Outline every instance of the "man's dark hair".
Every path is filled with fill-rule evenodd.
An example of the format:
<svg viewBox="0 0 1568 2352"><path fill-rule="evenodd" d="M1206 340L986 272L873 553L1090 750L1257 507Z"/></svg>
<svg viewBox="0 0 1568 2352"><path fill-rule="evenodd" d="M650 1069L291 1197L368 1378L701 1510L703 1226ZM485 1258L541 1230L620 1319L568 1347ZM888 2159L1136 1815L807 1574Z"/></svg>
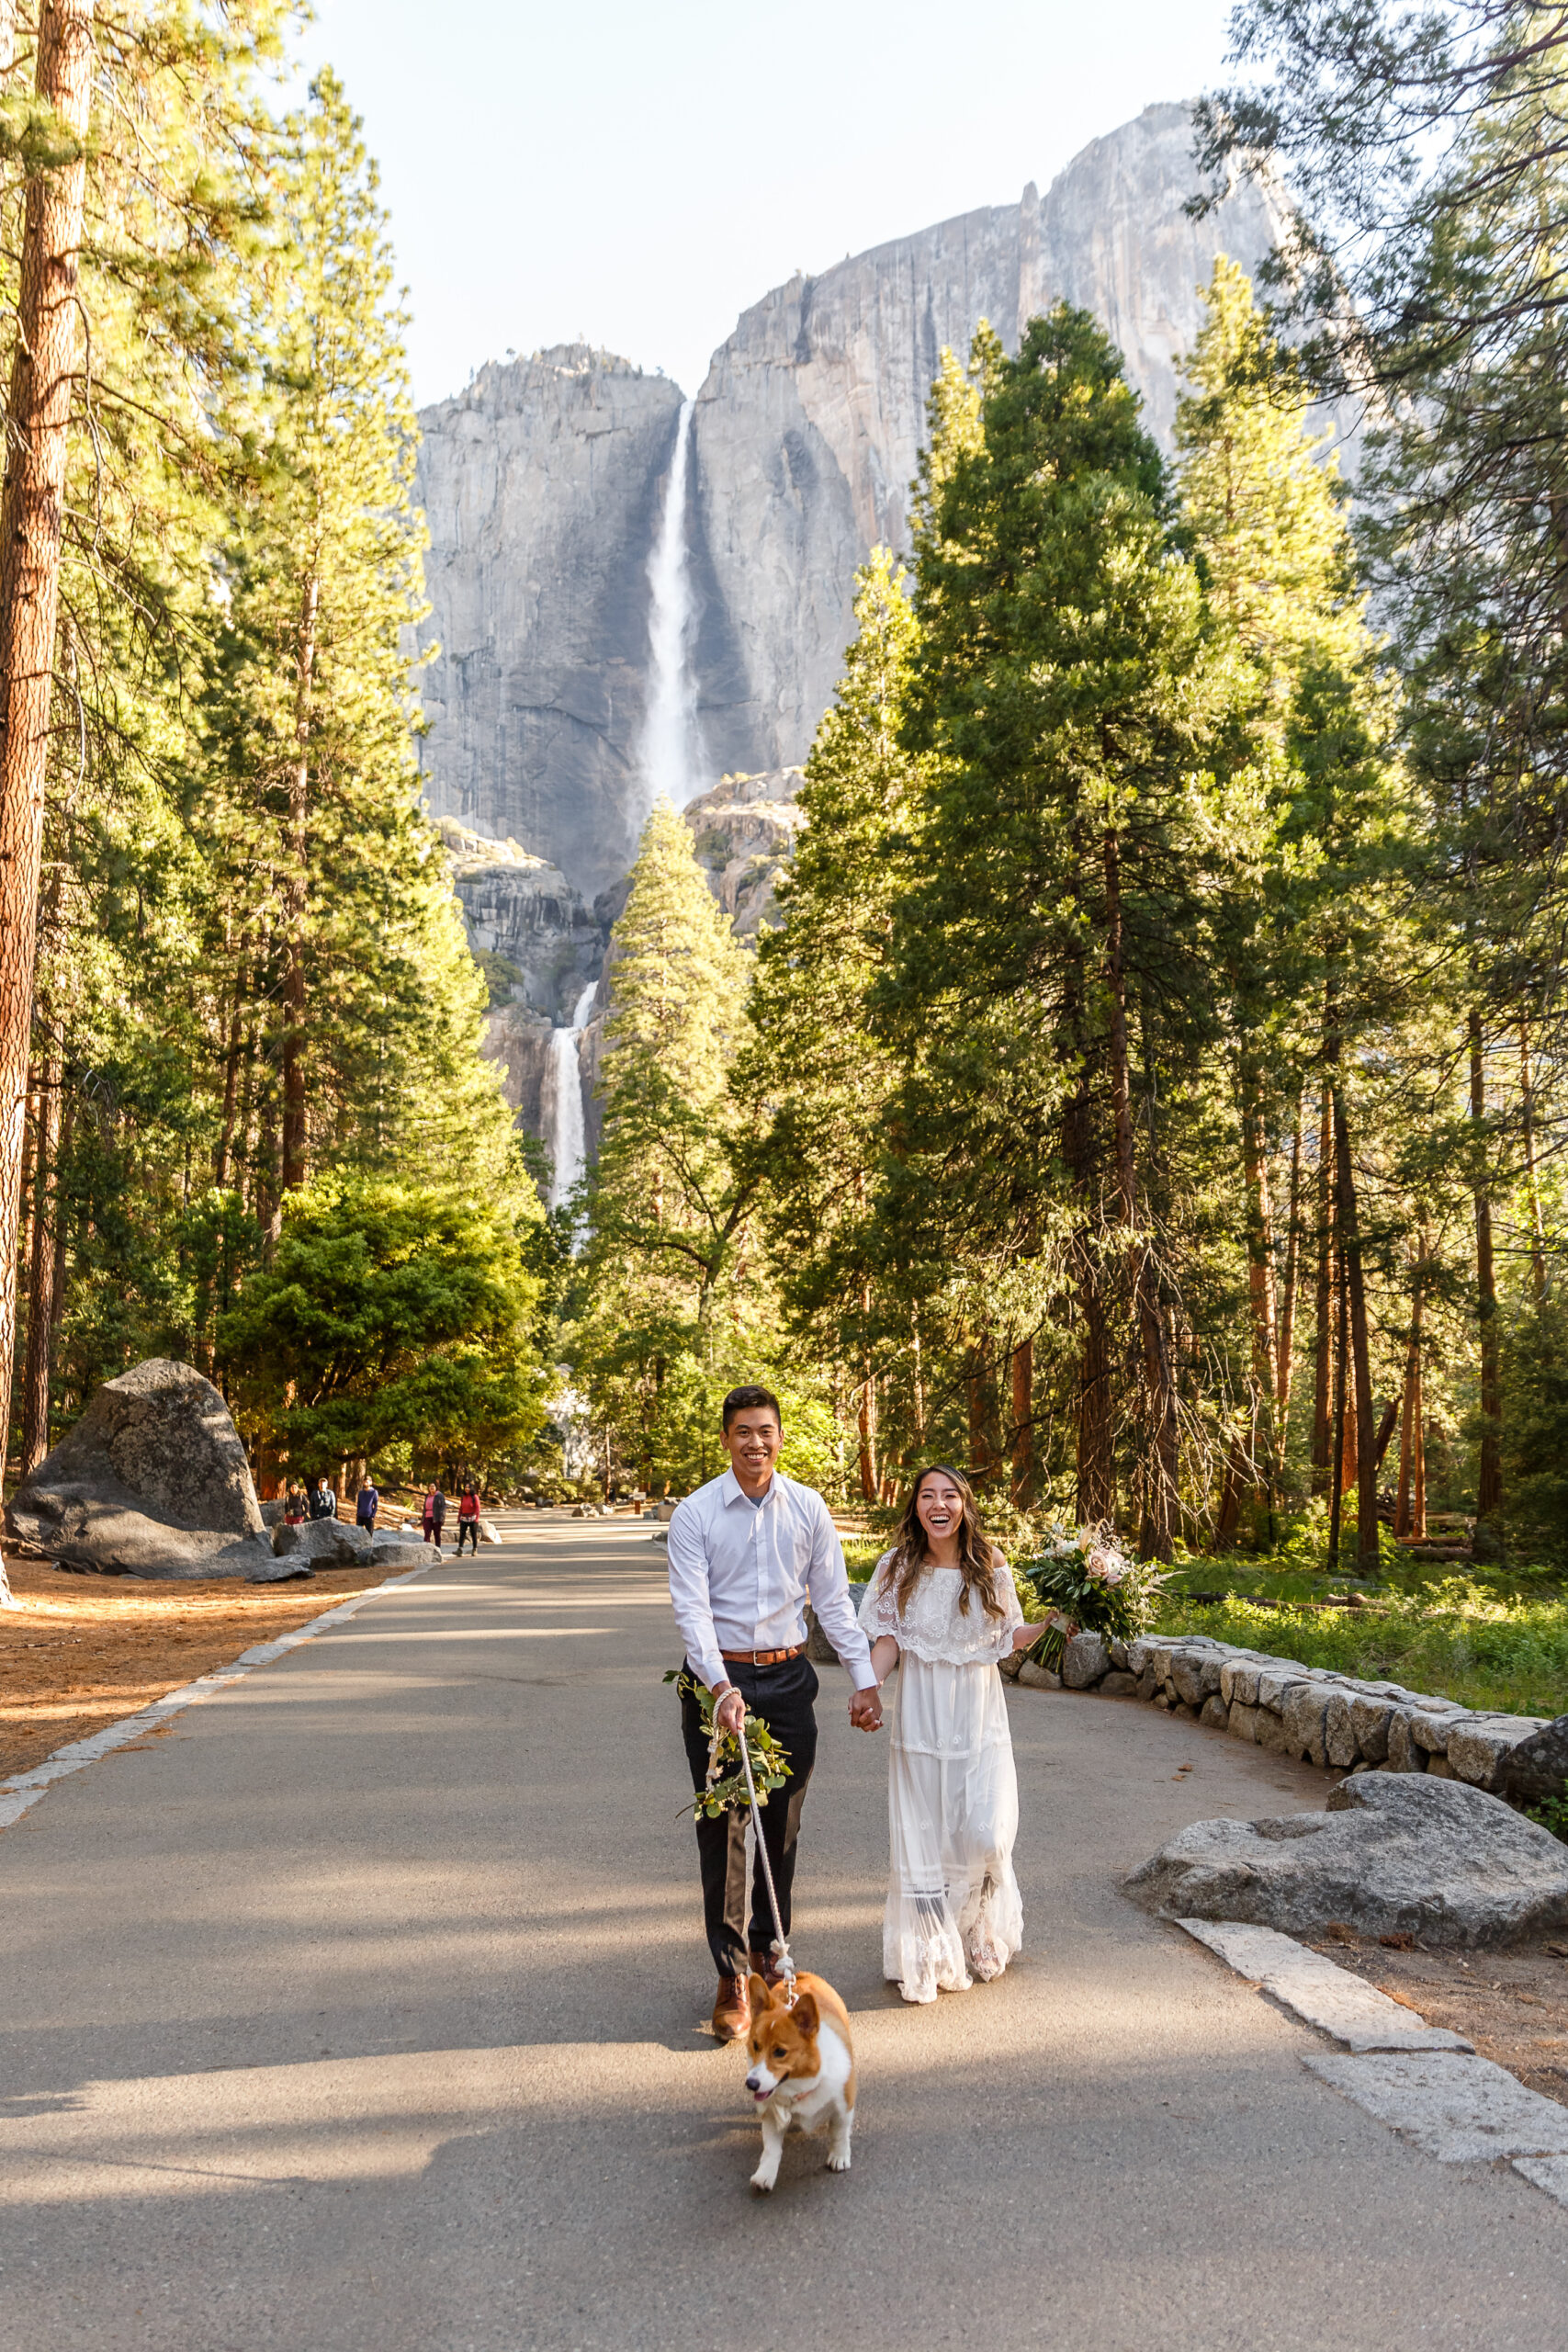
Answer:
<svg viewBox="0 0 1568 2352"><path fill-rule="evenodd" d="M745 1385L735 1388L728 1394L723 1402L723 1429L727 1433L733 1417L745 1410L771 1409L782 1430L782 1413L776 1396L761 1385Z"/></svg>

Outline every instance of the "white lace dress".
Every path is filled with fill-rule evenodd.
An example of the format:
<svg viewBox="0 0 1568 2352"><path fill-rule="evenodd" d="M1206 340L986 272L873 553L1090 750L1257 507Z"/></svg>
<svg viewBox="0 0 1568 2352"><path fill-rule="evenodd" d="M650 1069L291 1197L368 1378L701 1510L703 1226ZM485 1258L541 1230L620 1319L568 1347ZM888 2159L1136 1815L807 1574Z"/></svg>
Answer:
<svg viewBox="0 0 1568 2352"><path fill-rule="evenodd" d="M957 1568L928 1567L900 1617L886 1580L891 1553L879 1562L858 1613L870 1640L890 1634L899 1645L900 1657L890 1717L889 1808L891 1866L884 1928L884 1973L910 2002L933 2002L939 1990L957 1991L1000 1974L1022 1941L1021 1903L1011 1858L1018 1820L1017 1783L1003 1683L997 1669L1023 1618L1009 1571L999 1570L996 1587L1007 1611L1001 1619L987 1616L973 1597L966 1614L958 1606L963 1581Z"/></svg>

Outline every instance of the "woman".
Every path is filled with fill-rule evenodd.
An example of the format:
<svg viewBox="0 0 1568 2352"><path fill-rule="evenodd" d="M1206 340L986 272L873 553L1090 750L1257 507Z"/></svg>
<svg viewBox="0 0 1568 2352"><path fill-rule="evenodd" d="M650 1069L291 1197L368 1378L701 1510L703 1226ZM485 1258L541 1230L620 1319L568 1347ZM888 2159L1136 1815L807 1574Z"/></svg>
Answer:
<svg viewBox="0 0 1568 2352"><path fill-rule="evenodd" d="M983 1535L968 1481L944 1464L919 1474L899 1525L897 1544L878 1563L860 1612L878 1683L901 1666L891 1717L889 1800L891 1872L884 1924L884 1972L910 2003L930 2003L940 1990L963 1990L1000 1974L1021 1942L1021 1904L1010 1857L1018 1815L1017 1785L999 1659L1035 1640L1039 1629L1025 1625L1007 1563Z"/></svg>
<svg viewBox="0 0 1568 2352"><path fill-rule="evenodd" d="M427 1489L422 1507L423 1539L427 1545L433 1542L434 1496L436 1491L434 1485Z"/></svg>
<svg viewBox="0 0 1568 2352"><path fill-rule="evenodd" d="M477 1490L469 1482L463 1487L458 1508L458 1532L457 1557L462 1557L465 1537L468 1539L471 1555L477 1557L479 1503Z"/></svg>

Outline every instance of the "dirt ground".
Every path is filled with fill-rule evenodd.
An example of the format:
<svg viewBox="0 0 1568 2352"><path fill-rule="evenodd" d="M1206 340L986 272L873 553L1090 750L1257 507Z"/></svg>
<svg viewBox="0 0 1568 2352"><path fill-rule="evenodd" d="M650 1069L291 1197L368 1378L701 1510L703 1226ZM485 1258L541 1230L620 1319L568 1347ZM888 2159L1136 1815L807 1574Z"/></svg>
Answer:
<svg viewBox="0 0 1568 2352"><path fill-rule="evenodd" d="M62 1746L96 1732L265 1641L304 1623L343 1598L384 1581L385 1568L369 1566L321 1570L308 1579L254 1588L234 1579L167 1582L63 1572L46 1563L7 1558L9 1579L20 1610L0 1612L0 1781L39 1762Z"/></svg>
<svg viewBox="0 0 1568 2352"><path fill-rule="evenodd" d="M1534 2090L1568 2106L1568 1934L1540 1939L1504 1952L1392 1948L1344 1928L1316 1940L1315 1949L1422 2015L1429 2024L1466 2035L1481 2055L1504 2067Z"/></svg>

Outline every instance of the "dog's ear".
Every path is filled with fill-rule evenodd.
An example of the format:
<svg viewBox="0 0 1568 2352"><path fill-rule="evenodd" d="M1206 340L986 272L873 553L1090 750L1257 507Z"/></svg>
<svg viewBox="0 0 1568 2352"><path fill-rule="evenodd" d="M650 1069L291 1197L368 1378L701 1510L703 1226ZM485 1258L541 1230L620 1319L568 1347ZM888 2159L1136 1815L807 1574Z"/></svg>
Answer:
<svg viewBox="0 0 1568 2352"><path fill-rule="evenodd" d="M801 2032L807 2037L816 2036L819 2026L819 2012L815 1996L807 1991L798 1995L793 2007L793 2017Z"/></svg>
<svg viewBox="0 0 1568 2352"><path fill-rule="evenodd" d="M749 1976L748 1986L751 2015L755 2017L767 2007L771 1998L770 1990L765 1979L759 1973L753 1973Z"/></svg>

